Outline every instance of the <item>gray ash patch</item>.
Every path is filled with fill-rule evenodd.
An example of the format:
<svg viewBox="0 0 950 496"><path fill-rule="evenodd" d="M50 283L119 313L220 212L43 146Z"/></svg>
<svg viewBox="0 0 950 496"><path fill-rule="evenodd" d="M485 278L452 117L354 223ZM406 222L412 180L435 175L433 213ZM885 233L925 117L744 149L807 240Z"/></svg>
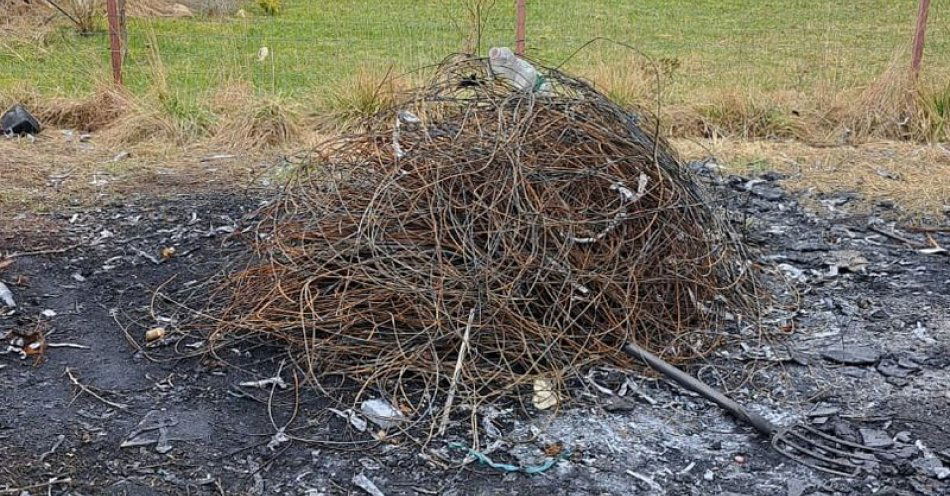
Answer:
<svg viewBox="0 0 950 496"><path fill-rule="evenodd" d="M72 343L89 348L50 347L39 365L15 352L0 353L0 466L0 489L71 480L51 485L51 494L361 494L354 482L362 475L385 494L696 494L807 495L858 494L948 494L950 458L950 257L924 253L878 232L882 229L922 241L869 215L854 215L841 209L847 199L820 198L821 212L808 211L770 175L755 178L721 177L719 188L730 195L733 218L760 252L760 263L793 280L778 296L766 323L794 331L785 338L731 346L688 370L780 426L803 421L841 436L889 447L858 478L843 478L815 472L775 453L766 441L707 402L655 376L603 371L591 376L602 386L577 389L578 402L556 414L513 407L493 414L492 428L480 427L479 447L494 461L520 467L543 465L556 444L572 454L541 474L502 473L447 447L450 441L471 443L461 422L423 448L395 431L381 442L326 409L348 407L309 389L302 390L298 413L281 438L275 428L289 421L295 400L290 389L241 387L240 383L273 377L283 356L278 350L252 346L225 351L230 368L201 356L188 358L169 351L195 342L170 342L149 351L164 359L155 363L131 347L120 324L138 341L149 325L176 326L174 313L156 315L172 322L150 321L151 295L163 282L180 289L204 281L238 253L236 242L225 240L259 204L257 200L203 197L53 215L60 244L77 248L60 253L19 258L0 274L16 296L19 307L0 316L0 336L44 324L48 343ZM116 409L78 389L64 373L66 368L103 398L129 407ZM177 255L163 261L161 249L174 246ZM950 247L950 236L937 233L935 240ZM144 444L120 448L132 436Z"/></svg>

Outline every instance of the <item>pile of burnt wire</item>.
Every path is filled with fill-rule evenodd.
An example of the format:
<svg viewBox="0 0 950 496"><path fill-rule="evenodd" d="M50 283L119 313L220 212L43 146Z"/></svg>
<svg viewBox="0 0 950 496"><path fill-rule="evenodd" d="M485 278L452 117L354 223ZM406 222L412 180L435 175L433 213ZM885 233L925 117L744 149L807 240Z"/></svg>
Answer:
<svg viewBox="0 0 950 496"><path fill-rule="evenodd" d="M383 393L419 415L447 402L471 404L528 391L539 376L561 385L594 364L634 367L620 347L632 341L674 363L706 356L723 343L723 319L755 313L756 276L752 265L717 205L681 164L646 112L632 112L618 106L585 82L554 69L541 68L546 80L544 92L521 91L502 78L493 78L485 59L456 57L441 64L431 81L361 127L311 152L273 202L261 214L251 243L254 263L228 274L213 299L211 344L236 336L252 336L289 347L299 370L316 385L333 375Z"/></svg>

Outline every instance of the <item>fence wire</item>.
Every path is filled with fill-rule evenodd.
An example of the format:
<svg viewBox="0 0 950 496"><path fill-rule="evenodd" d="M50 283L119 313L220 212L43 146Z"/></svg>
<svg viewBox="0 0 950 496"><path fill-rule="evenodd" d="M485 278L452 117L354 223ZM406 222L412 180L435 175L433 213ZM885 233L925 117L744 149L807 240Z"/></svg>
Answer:
<svg viewBox="0 0 950 496"><path fill-rule="evenodd" d="M435 63L454 51L486 51L489 46L514 46L514 0L345 0L329 2L281 0L278 11L269 15L263 6L271 1L183 0L179 3L145 0L129 4L124 65L125 82L134 92L145 92L160 82L167 91L200 97L231 81L243 81L261 92L304 98L332 91L361 72L402 72ZM716 2L712 1L528 0L527 54L550 65L558 65L591 39L604 38L630 45L652 59L664 75L672 100L702 99L708 92L726 89L809 92L868 84L897 53L909 53L918 0L812 0ZM88 91L110 78L108 34L100 0L57 0L56 4L74 16L86 6L96 12L83 28L49 5L21 0L3 0L0 25L0 92L26 85L42 93L71 95ZM950 80L950 3L936 1L931 7L923 76L928 82ZM565 68L585 74L636 67L644 63L628 49L605 41L594 43L568 61Z"/></svg>

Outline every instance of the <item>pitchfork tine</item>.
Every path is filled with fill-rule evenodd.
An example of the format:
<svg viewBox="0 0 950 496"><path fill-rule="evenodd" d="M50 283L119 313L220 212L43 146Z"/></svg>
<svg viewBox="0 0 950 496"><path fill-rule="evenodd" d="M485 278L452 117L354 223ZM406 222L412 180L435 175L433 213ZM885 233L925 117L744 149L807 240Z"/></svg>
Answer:
<svg viewBox="0 0 950 496"><path fill-rule="evenodd" d="M846 451L836 447L823 444L811 439L792 429L789 429L780 433L776 438L783 436L787 434L798 438L808 443L813 444L820 449L851 458L859 458L865 460L876 460L872 454L858 451ZM855 443L850 442L815 430L805 425L797 425L797 427L805 430L831 442L859 449L871 451L876 451L876 449Z"/></svg>
<svg viewBox="0 0 950 496"><path fill-rule="evenodd" d="M787 446L802 453L804 453L816 459L832 465L842 466L852 469L858 469L857 465L845 459L832 458L824 455L816 451L792 442L788 439L781 436L776 436L772 441L772 445L781 453L793 459L798 460L791 451L781 449L781 445ZM824 446L819 449L825 449Z"/></svg>
<svg viewBox="0 0 950 496"><path fill-rule="evenodd" d="M684 387L697 393L716 404L737 418L751 425L763 435L769 437L773 448L781 454L797 462L820 471L851 477L856 476L861 467L849 459L875 460L871 453L877 449L835 437L802 424L786 429L780 430L768 420L746 409L725 395L633 343L627 343L622 347L625 353L644 362ZM818 439L808 437L798 430L802 430ZM846 458L836 458L826 454L838 455ZM790 438L796 438L803 443L793 442ZM844 447L851 448L856 451L845 451Z"/></svg>

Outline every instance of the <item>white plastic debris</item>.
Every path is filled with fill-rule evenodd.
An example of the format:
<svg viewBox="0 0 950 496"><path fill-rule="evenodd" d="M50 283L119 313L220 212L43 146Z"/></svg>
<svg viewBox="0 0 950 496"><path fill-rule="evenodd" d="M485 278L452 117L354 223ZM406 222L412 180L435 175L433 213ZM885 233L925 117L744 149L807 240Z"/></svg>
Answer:
<svg viewBox="0 0 950 496"><path fill-rule="evenodd" d="M626 209L627 205L637 202L646 194L646 188L649 182L649 178L645 174L641 173L638 180L637 192L635 192L628 188L622 182L617 182L608 187L612 191L616 191L620 194L623 207L611 220L605 229L593 236L589 237L578 237L571 235L565 236L569 241L579 244L588 244L596 242L602 239L615 229L623 221L628 218L629 215Z"/></svg>
<svg viewBox="0 0 950 496"><path fill-rule="evenodd" d="M290 438L285 434L284 428L280 428L267 444L267 448L273 452L282 444L290 441Z"/></svg>
<svg viewBox="0 0 950 496"><path fill-rule="evenodd" d="M367 428L367 421L350 408L342 411L334 408L329 408L328 410L337 415L345 419L356 429L360 432L365 432Z"/></svg>
<svg viewBox="0 0 950 496"><path fill-rule="evenodd" d="M372 496L386 496L371 480L361 473L354 476L351 482L358 487L364 491Z"/></svg>
<svg viewBox="0 0 950 496"><path fill-rule="evenodd" d="M8 287L2 282L0 282L0 301L2 301L4 305L11 308L15 308L16 304L12 293Z"/></svg>
<svg viewBox="0 0 950 496"><path fill-rule="evenodd" d="M551 94L551 86L538 72L533 65L517 56L507 47L496 47L489 50L489 66L493 75L508 80L517 88L522 91L533 92L543 94Z"/></svg>
<svg viewBox="0 0 950 496"><path fill-rule="evenodd" d="M382 428L385 429L395 426L406 420L405 416L399 411L386 401L381 399L372 399L364 401L361 405L361 411L367 419Z"/></svg>
<svg viewBox="0 0 950 496"><path fill-rule="evenodd" d="M404 158L405 154L399 142L401 130L403 126L412 127L421 123L421 119L411 112L407 110L398 111L392 135L392 144L395 156L398 159Z"/></svg>
<svg viewBox="0 0 950 496"><path fill-rule="evenodd" d="M240 386L245 387L249 387L264 388L272 385L276 385L282 389L287 389L288 385L286 383L280 376L254 381L247 381L239 383Z"/></svg>
<svg viewBox="0 0 950 496"><path fill-rule="evenodd" d="M56 316L57 314L54 310L50 309L44 309L41 313L41 315L47 318L52 318Z"/></svg>
<svg viewBox="0 0 950 496"><path fill-rule="evenodd" d="M792 265L785 263L777 264L777 268L781 270L785 274L787 278L793 281L803 282L807 282L807 277L804 272L804 271Z"/></svg>
<svg viewBox="0 0 950 496"><path fill-rule="evenodd" d="M544 410L556 407L559 403L559 397L552 383L548 380L544 378L536 378L533 384L533 389L532 404L539 410Z"/></svg>

